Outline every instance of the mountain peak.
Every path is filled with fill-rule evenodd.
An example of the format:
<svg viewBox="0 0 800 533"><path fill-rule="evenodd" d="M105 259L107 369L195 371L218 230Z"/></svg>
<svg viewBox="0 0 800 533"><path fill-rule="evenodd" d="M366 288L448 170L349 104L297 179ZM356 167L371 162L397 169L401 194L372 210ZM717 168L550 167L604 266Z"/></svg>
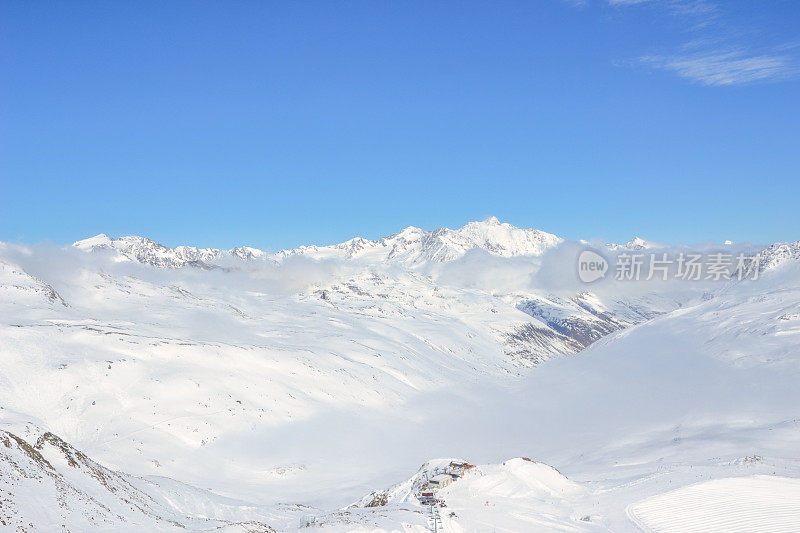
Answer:
<svg viewBox="0 0 800 533"><path fill-rule="evenodd" d="M645 249L651 247L651 243L646 240L639 237L635 237L628 242L627 242L625 246L632 249Z"/></svg>
<svg viewBox="0 0 800 533"><path fill-rule="evenodd" d="M73 245L74 247L85 250L90 250L97 247L108 247L112 245L113 240L104 233L102 233L95 236L85 239L74 242Z"/></svg>
<svg viewBox="0 0 800 533"><path fill-rule="evenodd" d="M613 250L630 250L637 251L655 248L662 248L661 244L638 237L635 237L623 245L615 244L607 244L608 247Z"/></svg>

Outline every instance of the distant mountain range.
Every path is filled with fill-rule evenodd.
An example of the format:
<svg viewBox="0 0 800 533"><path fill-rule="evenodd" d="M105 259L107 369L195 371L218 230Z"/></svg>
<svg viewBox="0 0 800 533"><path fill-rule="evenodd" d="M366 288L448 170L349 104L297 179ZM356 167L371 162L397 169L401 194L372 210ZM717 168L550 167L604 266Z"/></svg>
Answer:
<svg viewBox="0 0 800 533"><path fill-rule="evenodd" d="M339 244L324 246L309 245L273 253L245 246L226 250L189 246L167 247L144 237L126 236L114 239L102 234L75 242L72 246L87 251L107 250L115 252L121 260L130 260L159 267L179 268L185 266L210 267L230 259L245 260L279 261L289 256L303 256L315 259L339 259L378 263L390 262L411 266L432 262L439 263L451 261L462 257L470 250L480 249L500 257L537 256L563 242L560 237L535 229L522 229L490 217L483 221L471 222L456 230L445 228L427 231L411 226L395 234L376 240L357 237ZM660 246L638 237L623 245L610 244L609 249L641 250Z"/></svg>

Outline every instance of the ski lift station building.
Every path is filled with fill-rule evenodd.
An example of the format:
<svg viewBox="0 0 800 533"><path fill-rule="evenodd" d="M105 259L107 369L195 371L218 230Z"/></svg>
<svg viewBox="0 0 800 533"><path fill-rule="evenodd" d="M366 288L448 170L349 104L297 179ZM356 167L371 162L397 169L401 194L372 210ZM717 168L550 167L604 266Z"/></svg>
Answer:
<svg viewBox="0 0 800 533"><path fill-rule="evenodd" d="M429 486L432 488L442 488L448 485L452 482L452 477L448 474L440 474L435 476L429 480Z"/></svg>

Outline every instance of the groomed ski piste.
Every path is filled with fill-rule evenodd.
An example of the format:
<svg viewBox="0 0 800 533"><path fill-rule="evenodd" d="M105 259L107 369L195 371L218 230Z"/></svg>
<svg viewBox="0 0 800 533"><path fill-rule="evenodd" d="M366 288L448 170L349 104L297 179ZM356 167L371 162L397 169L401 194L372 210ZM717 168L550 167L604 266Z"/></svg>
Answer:
<svg viewBox="0 0 800 533"><path fill-rule="evenodd" d="M686 531L711 531L790 533L796 531L800 522L800 509L797 502L800 497L800 479L761 475L744 477L716 479L695 484L652 497L632 505L628 509L629 515L643 530L668 533Z"/></svg>
<svg viewBox="0 0 800 533"><path fill-rule="evenodd" d="M344 244L271 253L244 247L228 251L182 247L171 249L141 238L92 238L73 247L0 245L0 529L12 531L431 531L796 531L800 522L800 387L800 243L729 246L729 254L760 252L762 272L757 280L579 283L573 260L587 245L613 256L638 250L676 253L689 247L667 248L639 239L622 246L566 241L541 231L518 229L491 218L459 229L426 232L413 227L379 241L355 239Z"/></svg>

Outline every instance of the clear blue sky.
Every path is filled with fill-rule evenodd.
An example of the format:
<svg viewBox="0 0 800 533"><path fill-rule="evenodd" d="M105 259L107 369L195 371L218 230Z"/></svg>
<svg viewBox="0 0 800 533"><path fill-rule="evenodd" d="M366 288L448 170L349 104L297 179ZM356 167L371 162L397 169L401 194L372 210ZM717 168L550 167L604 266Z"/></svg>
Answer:
<svg viewBox="0 0 800 533"><path fill-rule="evenodd" d="M0 6L0 241L68 243L103 231L113 236L140 234L164 243L227 247L244 244L271 249L341 241L356 235L376 238L408 226L453 227L491 215L519 226L540 228L565 237L624 241L635 235L667 243L730 239L763 242L800 239L800 1L619 0L484 2L311 1L287 2L37 2L5 0Z"/></svg>

